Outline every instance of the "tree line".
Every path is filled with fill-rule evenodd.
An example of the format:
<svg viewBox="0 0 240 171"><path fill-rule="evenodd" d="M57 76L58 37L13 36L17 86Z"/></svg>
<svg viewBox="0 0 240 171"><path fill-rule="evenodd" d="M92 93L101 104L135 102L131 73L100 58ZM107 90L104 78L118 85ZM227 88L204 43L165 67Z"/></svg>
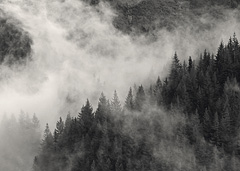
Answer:
<svg viewBox="0 0 240 171"><path fill-rule="evenodd" d="M130 88L123 107L121 105L116 90L112 100L108 100L102 92L96 111L94 111L88 99L77 117L72 117L69 113L65 121L61 118L56 124L56 128L52 134L47 123L46 127L40 153L34 158L33 171L40 171L67 170L76 171L80 170L93 171L110 171L114 170L118 171L147 170L203 170L237 170L240 165L239 157L240 153L239 145L240 140L239 131L240 115L238 114L240 101L240 93L239 89L240 75L240 47L235 33L225 46L222 41L219 47L216 55L211 54L205 50L198 60L194 61L191 57L186 61L180 62L176 52L173 58L171 66L169 76L162 80L159 77L155 83L146 88L141 85L138 87Z"/></svg>

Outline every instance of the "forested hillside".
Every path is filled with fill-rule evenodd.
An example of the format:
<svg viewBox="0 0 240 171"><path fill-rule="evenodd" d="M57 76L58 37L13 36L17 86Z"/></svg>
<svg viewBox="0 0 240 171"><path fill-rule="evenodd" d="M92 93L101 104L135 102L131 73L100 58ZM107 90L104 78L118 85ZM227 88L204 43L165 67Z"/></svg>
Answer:
<svg viewBox="0 0 240 171"><path fill-rule="evenodd" d="M102 94L95 112L88 100L76 118L68 115L64 122L62 118L57 122L55 131L52 134L47 123L46 127L43 142L41 146L41 152L34 159L33 171L40 171L69 170L75 171L79 170L94 171L110 171L114 170L118 171L147 170L184 170L235 171L239 170L240 164L240 139L239 128L240 114L239 116L240 92L239 85L240 79L239 75L240 69L240 47L237 39L234 33L234 35L226 45L221 43L216 55L204 51L199 60L193 61L190 56L188 61L180 62L176 53L172 60L169 76L163 79L158 78L155 84L145 87L141 86L130 89L123 106L121 104L115 91L112 101L108 99Z"/></svg>
<svg viewBox="0 0 240 171"><path fill-rule="evenodd" d="M2 0L0 4L0 115L7 114L0 123L0 170L9 171L50 171L238 171L240 167L240 53L240 46L235 33L227 42L221 42L219 47L217 41L223 40L235 31L239 34L240 13L239 0L99 0L57 0L53 1L39 0ZM22 108L30 113L36 112L42 122L48 121L41 137L40 122L37 117L21 112L18 117L10 117L8 113L15 113ZM106 98L114 88L113 99ZM59 118L54 129L52 122L55 118ZM89 98L82 107L81 102L85 97ZM119 101L126 92L125 98L123 102ZM103 91L96 106L96 102L101 91ZM22 70L16 70L20 65ZM208 51L218 47L215 51Z"/></svg>
<svg viewBox="0 0 240 171"><path fill-rule="evenodd" d="M8 64L12 64L16 62L21 63L23 63L30 59L32 41L30 37L27 32L26 32L15 24L17 23L12 21L13 19L1 15L0 20L0 64L4 63Z"/></svg>
<svg viewBox="0 0 240 171"><path fill-rule="evenodd" d="M206 23L201 20L205 17L212 20L219 20L217 19L225 20L227 19L225 14L227 9L237 9L240 2L239 0L232 0L228 1L222 0L221 1L217 0L177 0L133 0L129 1L115 0L84 0L92 5L97 5L101 2L109 2L116 11L117 15L113 22L114 26L125 33L140 34L153 34L163 28L168 30L172 30L176 29L180 27L194 27L194 30L202 29L200 30L206 29L206 30L214 28L214 23Z"/></svg>

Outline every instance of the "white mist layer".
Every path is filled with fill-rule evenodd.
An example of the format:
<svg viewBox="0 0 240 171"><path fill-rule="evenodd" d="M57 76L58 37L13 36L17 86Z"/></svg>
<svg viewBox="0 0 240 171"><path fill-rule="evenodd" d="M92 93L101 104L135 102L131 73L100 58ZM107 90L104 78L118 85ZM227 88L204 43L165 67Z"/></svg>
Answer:
<svg viewBox="0 0 240 171"><path fill-rule="evenodd" d="M0 4L0 8L8 15L22 22L21 26L24 30L28 31L33 40L33 61L28 64L26 68L16 73L15 70L8 69L7 67L1 67L1 73L5 79L0 82L0 114L6 113L9 114L13 113L17 114L22 110L31 114L36 113L43 123L49 122L54 123L59 116L65 115L70 111L75 116L87 98L96 106L99 95L103 91L110 99L116 89L123 103L130 85L131 87L134 83L148 85L149 82L155 81L158 75L164 76L169 72L165 65L170 63L174 52L177 51L181 59L186 59L190 56L197 57L205 48L215 53L217 47L221 40L227 40L235 31L239 36L239 25L232 13L228 16L230 20L223 22L216 22L205 16L202 20L215 24L217 29L192 34L186 28L171 32L164 30L159 30L157 42L150 42L143 36L133 40L130 36L124 35L113 27L112 21L115 14L110 8L108 4L101 3L98 7L91 7L78 0L54 0L50 1L44 0L5 0Z"/></svg>

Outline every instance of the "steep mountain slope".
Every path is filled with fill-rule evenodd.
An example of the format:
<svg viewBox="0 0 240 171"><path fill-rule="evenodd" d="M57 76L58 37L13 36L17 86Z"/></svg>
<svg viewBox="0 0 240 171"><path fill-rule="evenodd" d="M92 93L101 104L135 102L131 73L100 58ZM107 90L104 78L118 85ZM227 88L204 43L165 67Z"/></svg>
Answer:
<svg viewBox="0 0 240 171"><path fill-rule="evenodd" d="M158 77L156 83L152 85L148 89L141 86L129 90L124 106L122 107L117 95L116 90L111 101L102 94L95 112L88 100L77 117L72 117L68 115L64 123L61 117L56 124L56 128L52 134L47 123L41 150L34 160L33 171L53 171L57 170L68 171L131 171L135 170L148 171L167 171L171 170L180 171L204 171L235 171L239 170L240 162L240 138L239 134L240 122L239 108L240 100L239 76L240 70L240 47L235 34L226 45L220 44L216 57L205 51L198 62L193 61L190 57L188 61L181 62L178 58L177 54L174 55L170 69L169 76L163 81Z"/></svg>
<svg viewBox="0 0 240 171"><path fill-rule="evenodd" d="M116 11L117 15L114 20L113 24L117 28L125 33L152 33L157 31L161 28L165 28L171 30L181 26L187 27L192 26L196 29L208 29L213 28L208 23L204 23L201 19L202 17L207 15L215 20L222 19L227 9L234 9L238 7L239 2L238 0L232 1L218 1L214 0L210 1L182 0L177 1L175 0L134 0L130 1L108 0L102 0L104 1L108 1ZM96 0L87 0L92 5L96 5L102 1Z"/></svg>

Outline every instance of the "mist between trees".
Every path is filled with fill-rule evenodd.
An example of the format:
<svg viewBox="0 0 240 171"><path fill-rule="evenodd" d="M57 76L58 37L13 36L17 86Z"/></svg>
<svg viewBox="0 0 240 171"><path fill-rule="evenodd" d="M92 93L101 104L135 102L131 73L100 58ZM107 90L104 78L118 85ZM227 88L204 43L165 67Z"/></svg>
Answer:
<svg viewBox="0 0 240 171"><path fill-rule="evenodd" d="M239 109L240 53L238 41L235 34L225 46L222 42L216 55L211 54L206 50L197 60L198 52L205 48L209 50L214 50L220 37L225 40L225 36L239 27L239 13L236 0L225 3L218 1L197 1L182 2L150 0L146 1L135 1L131 5L112 1L108 4L102 1L90 1L91 7L86 3L76 0L56 1L10 0L3 0L1 7L10 17L6 20L1 20L0 62L1 80L0 93L1 111L12 112L18 110L19 106L30 112L35 111L40 119L49 123L44 132L39 131L37 117L32 118L22 113L18 119L10 118L5 118L1 124L0 163L0 170L28 170L39 171L58 170L62 171L89 170L202 170L239 170ZM133 86L128 92L125 102L121 105L118 99L118 95L122 98L127 90L123 90L134 82L143 82L143 86ZM160 70L170 71L167 78L158 78L153 85L148 84ZM162 69L175 49L180 55L174 54L170 67ZM56 124L56 129L52 131L52 120L59 116L68 115L65 119L60 118ZM99 91L104 91L99 100L96 111L93 110ZM105 97L116 88L119 94L114 93L114 98L109 100ZM78 115L79 106L85 97L89 98ZM186 61L180 62L185 56L191 54L195 55ZM233 10L223 8L222 4L237 9ZM140 38L133 37L144 33ZM72 111L69 116L66 111Z"/></svg>
<svg viewBox="0 0 240 171"><path fill-rule="evenodd" d="M175 170L238 170L239 166L239 98L239 74L240 48L235 34L226 45L220 44L217 55L212 55L206 51L201 55L199 61L194 61L190 56L188 61L179 62L177 54L173 55L169 76L162 80L158 78L155 84L145 88L141 85L130 88L123 107L120 103L116 91L112 100L108 100L102 93L96 111L94 111L89 101L83 106L77 117L69 114L65 120L60 118L54 131L50 130L47 124L40 144L39 122L35 114L31 120L28 115L22 112L18 120L13 117L9 119L5 118L1 125L1 135L2 139L1 148L1 167L5 170L32 170L37 171L60 170Z"/></svg>
<svg viewBox="0 0 240 171"><path fill-rule="evenodd" d="M0 140L1 138L0 145L0 170L5 171L17 171L15 170L24 171L31 170L33 157L39 152L41 140L41 135L40 124L38 119L35 114L30 117L27 113L21 112L16 120L14 115L8 118L5 114L1 119L0 124Z"/></svg>
<svg viewBox="0 0 240 171"><path fill-rule="evenodd" d="M169 76L162 81L158 77L156 83L145 89L142 85L138 87L136 86L130 89L123 107L122 107L115 90L113 100L107 100L103 93L101 96L96 111L94 111L88 99L77 117L73 117L69 114L64 122L61 117L56 124L56 128L52 134L47 123L44 133L44 137L40 152L34 159L33 171L50 170L69 170L73 171L82 170L100 170L104 171L109 170L205 170L217 171L222 170L238 170L240 162L239 159L239 100L240 93L238 84L240 80L239 76L240 58L240 48L235 33L232 39L231 37L227 45L221 43L218 50L217 55L212 55L206 51L201 55L199 61L193 61L190 56L188 62L180 62L176 53L174 56L171 65Z"/></svg>

